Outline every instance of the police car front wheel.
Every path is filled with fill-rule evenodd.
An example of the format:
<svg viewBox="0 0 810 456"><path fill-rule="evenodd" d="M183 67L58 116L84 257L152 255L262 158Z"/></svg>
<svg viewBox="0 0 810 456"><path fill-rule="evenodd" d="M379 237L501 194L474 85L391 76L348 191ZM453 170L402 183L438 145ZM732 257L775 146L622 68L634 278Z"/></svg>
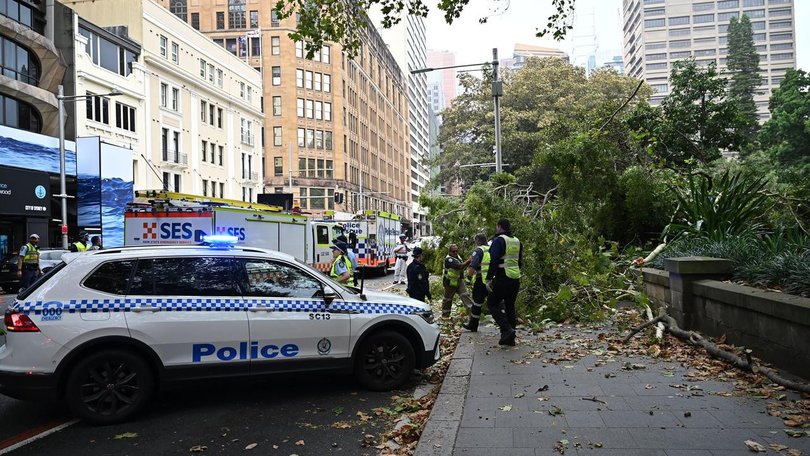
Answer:
<svg viewBox="0 0 810 456"><path fill-rule="evenodd" d="M109 349L93 354L77 363L70 372L66 383L65 400L73 413L84 420L96 424L110 424L124 421L136 414L145 406L154 389L154 377L148 365L140 356L125 350Z"/></svg>
<svg viewBox="0 0 810 456"><path fill-rule="evenodd" d="M361 343L355 363L355 375L360 383L367 389L378 391L390 390L400 387L409 379L415 366L415 354L414 349L409 340L400 333L392 331L379 331L371 335Z"/></svg>

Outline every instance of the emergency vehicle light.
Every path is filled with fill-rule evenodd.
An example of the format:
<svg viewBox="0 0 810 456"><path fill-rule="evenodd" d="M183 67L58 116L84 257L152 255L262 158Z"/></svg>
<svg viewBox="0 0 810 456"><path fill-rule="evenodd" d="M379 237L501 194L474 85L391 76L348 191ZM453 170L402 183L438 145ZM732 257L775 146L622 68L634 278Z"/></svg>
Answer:
<svg viewBox="0 0 810 456"><path fill-rule="evenodd" d="M212 248L225 249L232 247L237 244L238 240L237 236L223 235L207 235L202 238L203 243L207 245Z"/></svg>

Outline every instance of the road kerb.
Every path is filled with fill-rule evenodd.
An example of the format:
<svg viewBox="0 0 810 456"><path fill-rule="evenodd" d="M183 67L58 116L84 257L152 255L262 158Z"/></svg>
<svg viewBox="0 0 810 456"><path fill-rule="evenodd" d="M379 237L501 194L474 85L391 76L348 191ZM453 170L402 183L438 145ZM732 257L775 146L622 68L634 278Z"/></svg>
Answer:
<svg viewBox="0 0 810 456"><path fill-rule="evenodd" d="M425 426L415 452L414 456L452 456L453 448L458 430L460 426L466 394L469 387L472 363L473 349L471 333L463 333L460 337L451 362L441 388Z"/></svg>

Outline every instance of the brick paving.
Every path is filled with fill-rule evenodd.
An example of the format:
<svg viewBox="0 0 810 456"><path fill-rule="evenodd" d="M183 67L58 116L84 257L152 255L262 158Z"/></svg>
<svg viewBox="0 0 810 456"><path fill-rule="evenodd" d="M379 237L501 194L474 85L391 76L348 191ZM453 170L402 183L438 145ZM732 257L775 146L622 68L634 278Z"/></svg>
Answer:
<svg viewBox="0 0 810 456"><path fill-rule="evenodd" d="M696 381L686 375L689 369L677 363L644 356L630 357L618 354L611 356L598 349L578 360L547 363L555 347L584 347L584 339L596 339L598 331L565 327L550 330L550 334L561 332L561 338L552 340L523 334L515 348L497 347L497 331L484 327L480 333L462 335L451 366L417 449L416 455L475 456L540 456L565 454L597 456L622 455L686 456L728 456L753 454L743 442L753 440L768 448L767 454L779 454L768 446L774 442L810 455L810 437L792 438L786 435L783 421L766 413L766 400L749 397L725 396L717 394L735 390L731 381ZM788 397L799 398L789 392Z"/></svg>

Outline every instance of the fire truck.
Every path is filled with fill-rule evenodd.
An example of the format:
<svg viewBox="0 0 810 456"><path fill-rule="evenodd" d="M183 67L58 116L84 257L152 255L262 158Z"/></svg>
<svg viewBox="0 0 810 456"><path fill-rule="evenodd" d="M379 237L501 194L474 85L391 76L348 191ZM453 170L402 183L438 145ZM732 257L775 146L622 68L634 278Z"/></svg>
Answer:
<svg viewBox="0 0 810 456"><path fill-rule="evenodd" d="M401 216L383 211L366 210L354 216L349 220L335 220L333 212L327 210L324 222L335 222L342 229L357 257L358 268L371 270L383 275L387 273L388 268L394 267L396 259L393 251L399 241L401 225Z"/></svg>
<svg viewBox="0 0 810 456"><path fill-rule="evenodd" d="M125 212L125 245L171 245L194 244L201 242L203 236L215 234L234 236L240 245L271 249L289 254L323 272L329 272L332 260L331 243L343 232L341 226L335 222L313 220L298 212L285 212L280 207L246 202L171 192L170 191L135 191L135 200L127 205Z"/></svg>

